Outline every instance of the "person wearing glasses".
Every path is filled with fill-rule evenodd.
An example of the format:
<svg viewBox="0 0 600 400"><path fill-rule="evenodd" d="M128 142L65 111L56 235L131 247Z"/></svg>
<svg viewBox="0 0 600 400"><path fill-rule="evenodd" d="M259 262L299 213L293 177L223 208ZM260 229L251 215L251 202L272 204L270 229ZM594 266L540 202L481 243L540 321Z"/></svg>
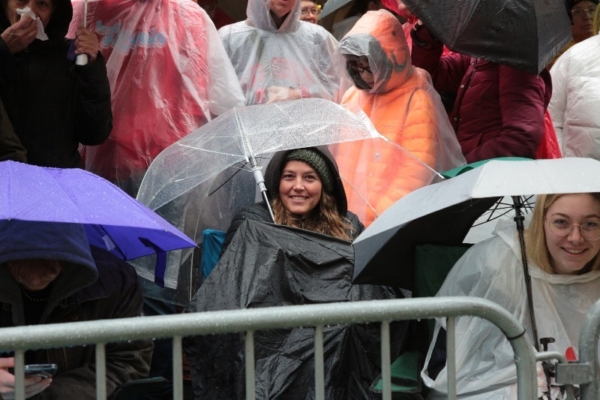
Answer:
<svg viewBox="0 0 600 400"><path fill-rule="evenodd" d="M525 243L538 338L551 338L555 341L548 344L548 351L557 351L571 361L578 359L578 342L580 329L589 309L600 297L600 193L538 195L535 208L525 232ZM454 266L448 275L437 296L473 296L487 299L498 304L513 314L523 327L533 344L532 326L528 309L520 245L515 223L511 218L498 221L493 237L472 246ZM464 316L456 321L456 363L458 396L462 399L475 400L505 400L516 399L516 372L512 348L505 336L489 322L476 317ZM433 389L427 400L446 398L447 373L445 365L437 377L424 370L422 376L426 385ZM545 399L565 398L558 395L564 388L548 382L538 363L538 397ZM446 320L438 320L426 365L432 366L429 362L440 329L446 327Z"/></svg>
<svg viewBox="0 0 600 400"><path fill-rule="evenodd" d="M317 2L312 0L301 0L301 13L300 20L311 23L317 24L321 9Z"/></svg>
<svg viewBox="0 0 600 400"><path fill-rule="evenodd" d="M395 16L386 10L367 11L340 43L339 53L345 60L346 68L354 86L347 90L341 104L351 110L359 108L366 113L379 133L410 152L416 157L397 159L397 155L382 151L375 157L366 156L371 144L362 141L335 145L334 150L341 174L350 185L365 184L360 171L369 171L374 186L365 191L369 193L368 204L355 190L347 190L349 197L349 207L368 225L389 206L406 194L431 182L432 170L445 171L465 163L458 142L450 125L439 96L431 85L426 72L412 66L409 52L402 26ZM363 161L369 165L359 167Z"/></svg>
<svg viewBox="0 0 600 400"><path fill-rule="evenodd" d="M598 4L598 0L566 0L565 4L571 24L572 40L564 46L561 50L552 60L547 67L550 70L558 59L569 49L574 45L583 41L593 36L594 34L593 24L595 11Z"/></svg>
<svg viewBox="0 0 600 400"><path fill-rule="evenodd" d="M600 96L600 64L597 57L600 53L600 36L596 35L573 46L564 53L552 67L551 72L553 91L551 100L548 106L563 156L568 157L588 157L600 160Z"/></svg>

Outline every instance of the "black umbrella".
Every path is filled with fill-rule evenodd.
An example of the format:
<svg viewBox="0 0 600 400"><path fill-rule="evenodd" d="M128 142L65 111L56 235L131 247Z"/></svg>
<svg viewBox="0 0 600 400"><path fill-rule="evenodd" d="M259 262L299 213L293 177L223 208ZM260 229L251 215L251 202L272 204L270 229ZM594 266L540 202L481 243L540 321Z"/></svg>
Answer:
<svg viewBox="0 0 600 400"><path fill-rule="evenodd" d="M353 251L350 243L327 236L298 229L246 220L240 227L228 249L192 301L187 311L192 312L321 303L397 298L395 291L389 288L367 285L352 285ZM256 397L260 399L308 399L314 396L314 327L261 331L255 332L256 376ZM379 324L327 326L323 332L326 399L368 399L374 396L368 392L370 385L380 372L380 333ZM230 334L185 338L184 342L190 366L196 398L217 399L245 399L244 366L244 334ZM393 358L397 356L404 340L406 329L406 322L393 322L391 326L391 354Z"/></svg>
<svg viewBox="0 0 600 400"><path fill-rule="evenodd" d="M422 20L435 37L453 51L520 69L537 75L563 47L571 38L570 24L563 0L466 0L454 1L432 0L403 0L408 8Z"/></svg>

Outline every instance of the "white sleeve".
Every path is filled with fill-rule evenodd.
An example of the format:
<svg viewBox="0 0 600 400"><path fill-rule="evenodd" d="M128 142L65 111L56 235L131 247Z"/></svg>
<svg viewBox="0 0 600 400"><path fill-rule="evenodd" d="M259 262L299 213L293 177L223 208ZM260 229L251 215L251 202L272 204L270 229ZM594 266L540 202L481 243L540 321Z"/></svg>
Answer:
<svg viewBox="0 0 600 400"><path fill-rule="evenodd" d="M559 144L563 155L565 154L566 146L565 133L563 130L565 118L565 114L567 109L568 79L569 73L570 56L571 52L568 51L559 58L550 71L552 79L552 97L548 106L548 110L551 116Z"/></svg>

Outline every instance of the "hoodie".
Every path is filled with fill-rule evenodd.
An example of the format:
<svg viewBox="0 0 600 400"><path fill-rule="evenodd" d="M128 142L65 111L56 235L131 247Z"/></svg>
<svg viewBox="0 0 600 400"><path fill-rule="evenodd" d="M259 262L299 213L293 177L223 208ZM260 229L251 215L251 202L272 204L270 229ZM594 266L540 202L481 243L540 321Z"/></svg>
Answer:
<svg viewBox="0 0 600 400"><path fill-rule="evenodd" d="M320 26L299 20L301 11L300 0L277 0L284 2L293 2L293 6L278 29L270 16L269 0L249 0L247 8L247 20L221 28L219 32L227 53L232 62L246 99L246 105L260 104L268 102L301 98L316 97L332 100L339 100L339 74L334 65L334 54L338 44L334 37Z"/></svg>
<svg viewBox="0 0 600 400"><path fill-rule="evenodd" d="M339 52L346 62L348 72L354 84L344 95L342 105L352 110L359 108L366 113L378 132L416 157L401 154L393 147L388 151L376 149L377 157L369 148L370 144L364 141L337 145L334 151L343 177L353 188L369 182L366 193L359 194L349 188L349 208L360 216L367 225L394 202L406 194L431 182L435 175L433 170L440 172L465 164L464 159L439 97L431 85L428 73L412 66L409 51L402 26L392 14L384 10L366 12L340 43ZM374 79L372 89L349 64L359 57L367 57ZM365 206L365 194L370 205Z"/></svg>
<svg viewBox="0 0 600 400"><path fill-rule="evenodd" d="M54 9L45 31L49 37L48 41L34 40L26 50L11 55L4 41L0 39L0 95L15 132L26 149L28 162L35 165L57 167L81 167L81 159L78 149L79 144L96 145L106 140L112 128L112 113L110 103L110 90L103 58L99 54L96 60L84 66L74 66L74 41L65 39L73 12L70 0L53 0ZM5 13L0 12L0 32L11 26Z"/></svg>
<svg viewBox="0 0 600 400"><path fill-rule="evenodd" d="M20 286L7 269L6 262L24 259L49 259L62 261L63 269L51 284L49 296L38 324L44 324L119 318L139 316L142 310L142 295L134 268L105 251L90 248L83 226L74 224L6 220L0 222L0 328L25 325L24 308ZM64 348L40 350L26 353L26 362L31 363L57 363L58 371L49 387L33 399L72 399L95 398L94 346ZM128 381L145 377L149 370L152 347L152 341L133 341L106 345L107 379L107 390L109 395L119 385Z"/></svg>

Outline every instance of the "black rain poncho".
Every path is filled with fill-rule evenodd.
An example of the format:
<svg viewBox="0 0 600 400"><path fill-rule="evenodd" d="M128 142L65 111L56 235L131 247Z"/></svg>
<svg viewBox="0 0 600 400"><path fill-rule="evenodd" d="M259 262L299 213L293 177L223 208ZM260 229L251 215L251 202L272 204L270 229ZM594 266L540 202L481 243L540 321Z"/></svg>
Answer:
<svg viewBox="0 0 600 400"><path fill-rule="evenodd" d="M395 298L397 293L386 287L351 284L354 254L349 243L335 238L303 230L246 220L242 224L228 249L189 306L187 312L194 312L382 299ZM256 383L256 399L314 399L314 327L303 328L260 331L255 331ZM369 387L380 372L380 331L378 322L373 324L328 326L324 328L324 350L326 399L370 399ZM222 335L184 338L184 345L191 368L195 397L199 399L245 399L244 356L244 334ZM405 323L391 323L392 358L397 356L405 335Z"/></svg>

